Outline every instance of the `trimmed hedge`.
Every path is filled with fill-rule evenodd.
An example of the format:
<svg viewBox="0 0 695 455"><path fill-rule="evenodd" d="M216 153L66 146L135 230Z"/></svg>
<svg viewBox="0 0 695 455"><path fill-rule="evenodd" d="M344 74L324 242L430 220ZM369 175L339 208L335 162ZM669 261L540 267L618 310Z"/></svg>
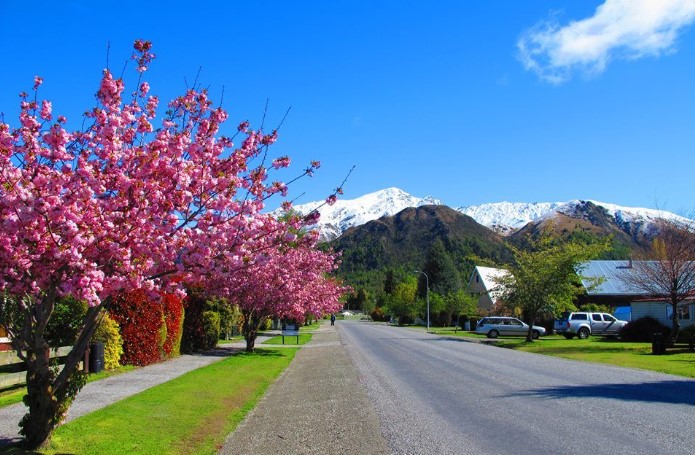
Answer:
<svg viewBox="0 0 695 455"><path fill-rule="evenodd" d="M664 325L654 318L648 317L644 317L630 322L620 331L620 337L625 340L628 341L651 342L653 334L657 333L661 333L664 339L668 338L671 332L670 328Z"/></svg>
<svg viewBox="0 0 695 455"><path fill-rule="evenodd" d="M202 323L204 334L204 342L203 349L211 349L217 346L218 341L220 337L220 314L214 311L204 311L202 314Z"/></svg>
<svg viewBox="0 0 695 455"><path fill-rule="evenodd" d="M375 307L373 311L369 314L373 321L375 321L387 322L391 319L389 315L384 313L381 307Z"/></svg>
<svg viewBox="0 0 695 455"><path fill-rule="evenodd" d="M120 359L123 354L123 341L120 333L120 329L118 324L107 312L97 327L91 341L99 341L104 343L104 368L108 370L117 368L120 364Z"/></svg>
<svg viewBox="0 0 695 455"><path fill-rule="evenodd" d="M185 312L184 312L182 336L180 348L181 352L189 354L204 349L205 341L205 334L202 321L202 312L205 311L205 301L202 295L194 290L189 290L188 295L184 302Z"/></svg>
<svg viewBox="0 0 695 455"><path fill-rule="evenodd" d="M163 294L162 299L164 308L164 319L166 331L166 335L162 347L164 355L171 357L180 355L182 334L183 330L184 308L182 299L175 295L171 294Z"/></svg>
<svg viewBox="0 0 695 455"><path fill-rule="evenodd" d="M689 342L691 338L695 337L695 325L691 325L680 329L678 335L678 341L681 342Z"/></svg>
<svg viewBox="0 0 695 455"><path fill-rule="evenodd" d="M160 361L160 347L161 331L164 324L164 312L162 302L152 302L144 290L137 290L132 292L120 294L114 298L110 311L112 316L120 326L123 340L123 354L121 358L121 363L142 366Z"/></svg>

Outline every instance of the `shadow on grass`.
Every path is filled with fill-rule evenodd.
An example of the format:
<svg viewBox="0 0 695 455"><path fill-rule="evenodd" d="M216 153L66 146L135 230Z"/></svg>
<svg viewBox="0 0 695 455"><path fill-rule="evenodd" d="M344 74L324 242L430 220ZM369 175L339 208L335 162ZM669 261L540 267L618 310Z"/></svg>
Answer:
<svg viewBox="0 0 695 455"><path fill-rule="evenodd" d="M604 398L628 401L659 403L695 405L695 381L682 381L671 380L666 381L643 383L601 384L592 385L552 387L519 392L507 396L538 396L555 399L570 398Z"/></svg>
<svg viewBox="0 0 695 455"><path fill-rule="evenodd" d="M245 351L241 351L238 356L266 357L281 357L285 355L283 348L279 348L275 349L269 346L267 347L258 347L251 353Z"/></svg>
<svg viewBox="0 0 695 455"><path fill-rule="evenodd" d="M29 451L25 450L21 448L21 444L22 440L19 438L6 438L2 437L4 438L0 438L0 453L7 454L36 454L39 452Z"/></svg>
<svg viewBox="0 0 695 455"><path fill-rule="evenodd" d="M254 356L267 356L278 357L283 355L277 351L279 349L273 349L273 345L256 345L254 352L250 353L246 352L245 348L218 346L217 348L205 351L197 352L191 355L213 357L247 356L249 355Z"/></svg>

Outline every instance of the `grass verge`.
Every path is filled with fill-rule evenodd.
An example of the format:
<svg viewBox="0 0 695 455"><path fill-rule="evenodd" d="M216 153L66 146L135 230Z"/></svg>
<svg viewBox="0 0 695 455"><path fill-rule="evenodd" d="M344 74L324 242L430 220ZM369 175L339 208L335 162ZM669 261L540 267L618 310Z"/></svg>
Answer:
<svg viewBox="0 0 695 455"><path fill-rule="evenodd" d="M198 369L105 408L84 416L58 428L44 454L63 454L68 453L91 454L216 454L223 444L225 439L252 409L268 387L290 363L297 349L256 349L253 355L243 352L203 368ZM10 453L26 453L20 451Z"/></svg>
<svg viewBox="0 0 695 455"><path fill-rule="evenodd" d="M312 338L312 334L300 333L298 337L296 336L284 336L284 345L302 345L308 343ZM275 336L261 344L268 345L283 345L283 336Z"/></svg>
<svg viewBox="0 0 695 455"><path fill-rule="evenodd" d="M695 353L684 350L670 350L664 355L652 355L651 343L628 342L598 337L591 337L585 340L574 339L568 340L559 336L548 336L528 344L523 338L510 338L498 339L497 346L528 352L555 356L575 360L602 363L625 367L643 369L681 376L695 378Z"/></svg>

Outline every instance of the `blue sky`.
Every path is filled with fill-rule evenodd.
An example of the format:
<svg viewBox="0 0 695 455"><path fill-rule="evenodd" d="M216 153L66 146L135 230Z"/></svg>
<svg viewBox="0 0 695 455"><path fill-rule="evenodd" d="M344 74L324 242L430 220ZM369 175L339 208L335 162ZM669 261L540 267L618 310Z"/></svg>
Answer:
<svg viewBox="0 0 695 455"><path fill-rule="evenodd" d="M77 123L81 113L91 106L101 72L107 63L118 74L130 54L134 39L152 40L157 58L145 77L163 102L183 92L202 66L199 80L222 104L230 112L230 129L246 118L257 127L269 99L268 126L275 126L291 107L274 152L291 156L294 170L277 176L287 179L314 158L324 164L316 176L293 187L290 193L302 203L325 198L354 164L356 168L344 188L347 199L394 185L416 196L431 195L454 207L489 202L542 202L591 199L627 206L662 208L684 214L695 213L693 181L695 137L695 9L694 0L539 0L527 1L485 0L424 2L406 1L369 1L133 2L30 2L7 0L0 2L0 37L5 58L0 65L0 110L9 124L17 125L17 93L31 88L35 74L45 79L40 96L52 100L54 111ZM126 72L126 83L133 82L132 72Z"/></svg>

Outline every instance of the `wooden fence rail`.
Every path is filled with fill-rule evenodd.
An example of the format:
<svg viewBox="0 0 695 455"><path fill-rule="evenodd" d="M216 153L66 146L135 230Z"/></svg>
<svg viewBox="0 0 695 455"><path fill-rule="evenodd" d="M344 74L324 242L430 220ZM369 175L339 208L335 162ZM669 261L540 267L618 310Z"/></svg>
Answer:
<svg viewBox="0 0 695 455"><path fill-rule="evenodd" d="M24 384L26 381L26 371L5 373L0 372L0 390L14 386ZM23 361L13 352L0 352L0 368L18 364L23 364ZM56 350L50 350L50 358L57 358L67 356L73 347L70 346L64 346L66 347L61 347Z"/></svg>

